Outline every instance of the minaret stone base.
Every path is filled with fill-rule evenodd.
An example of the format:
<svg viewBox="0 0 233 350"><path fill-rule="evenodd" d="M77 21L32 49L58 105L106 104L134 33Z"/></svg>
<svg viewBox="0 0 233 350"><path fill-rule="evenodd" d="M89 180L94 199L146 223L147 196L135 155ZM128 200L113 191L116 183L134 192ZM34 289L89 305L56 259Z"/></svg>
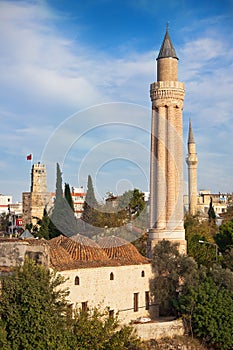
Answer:
<svg viewBox="0 0 233 350"><path fill-rule="evenodd" d="M178 249L181 255L182 254L186 254L187 248L187 242L185 239L185 230L181 229L173 231L167 230L159 230L154 228L149 230L149 234L147 246L148 257L151 258L153 257L153 252L154 248L157 244L163 240L168 240L173 243L178 245Z"/></svg>

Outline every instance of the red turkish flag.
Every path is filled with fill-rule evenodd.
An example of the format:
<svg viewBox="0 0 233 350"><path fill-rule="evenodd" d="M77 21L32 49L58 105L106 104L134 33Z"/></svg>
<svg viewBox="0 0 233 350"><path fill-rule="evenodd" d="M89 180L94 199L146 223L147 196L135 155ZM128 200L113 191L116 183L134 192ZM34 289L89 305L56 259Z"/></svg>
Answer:
<svg viewBox="0 0 233 350"><path fill-rule="evenodd" d="M27 155L26 159L28 160L32 160L32 154L28 154L30 155Z"/></svg>

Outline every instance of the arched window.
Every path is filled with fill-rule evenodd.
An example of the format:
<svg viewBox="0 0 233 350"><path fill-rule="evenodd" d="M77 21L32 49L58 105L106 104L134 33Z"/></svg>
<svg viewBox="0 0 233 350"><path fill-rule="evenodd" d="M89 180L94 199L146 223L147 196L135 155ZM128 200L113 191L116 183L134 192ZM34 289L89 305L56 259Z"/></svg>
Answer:
<svg viewBox="0 0 233 350"><path fill-rule="evenodd" d="M145 272L146 271L142 270L141 275L141 277L145 277Z"/></svg>
<svg viewBox="0 0 233 350"><path fill-rule="evenodd" d="M79 285L80 284L80 280L78 276L76 276L75 279L75 285Z"/></svg>
<svg viewBox="0 0 233 350"><path fill-rule="evenodd" d="M114 275L112 271L110 274L110 280L114 280Z"/></svg>

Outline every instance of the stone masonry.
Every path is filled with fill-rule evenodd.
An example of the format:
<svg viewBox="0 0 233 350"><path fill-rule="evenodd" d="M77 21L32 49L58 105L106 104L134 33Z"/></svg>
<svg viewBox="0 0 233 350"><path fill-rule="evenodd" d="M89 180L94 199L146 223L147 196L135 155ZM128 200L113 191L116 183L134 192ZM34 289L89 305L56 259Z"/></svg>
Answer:
<svg viewBox="0 0 233 350"><path fill-rule="evenodd" d="M46 165L38 163L32 166L31 177L31 192L25 192L22 194L23 210L23 222L24 228L28 224L33 223L31 224L36 224L38 219L41 219L43 216L44 208L46 207L48 211L51 207L52 203L51 197L51 193L47 192L46 179Z"/></svg>
<svg viewBox="0 0 233 350"><path fill-rule="evenodd" d="M180 252L186 253L186 247L185 234L183 222L183 172L182 115L184 96L184 84L178 81L178 60L167 29L157 60L157 82L152 83L150 89L150 95L152 103L151 149L150 189L150 224L148 246L148 255L151 256L152 248L161 240L166 239L178 243Z"/></svg>

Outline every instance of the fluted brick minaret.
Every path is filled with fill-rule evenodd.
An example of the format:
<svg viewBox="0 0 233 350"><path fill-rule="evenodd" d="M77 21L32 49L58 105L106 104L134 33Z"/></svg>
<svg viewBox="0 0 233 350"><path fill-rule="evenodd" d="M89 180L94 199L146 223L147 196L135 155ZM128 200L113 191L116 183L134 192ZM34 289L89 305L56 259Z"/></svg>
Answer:
<svg viewBox="0 0 233 350"><path fill-rule="evenodd" d="M157 82L152 83L150 89L150 95L152 103L151 149L150 180L150 223L148 243L148 255L151 256L153 248L159 241L166 239L179 244L180 252L186 253L186 247L185 234L183 222L183 163L182 130L182 115L184 96L184 83L178 81L178 59L167 29L157 60Z"/></svg>
<svg viewBox="0 0 233 350"><path fill-rule="evenodd" d="M188 147L188 155L186 158L186 162L188 166L188 181L189 203L189 213L194 216L197 212L197 166L198 160L196 152L196 146L193 133L191 119L189 125Z"/></svg>

